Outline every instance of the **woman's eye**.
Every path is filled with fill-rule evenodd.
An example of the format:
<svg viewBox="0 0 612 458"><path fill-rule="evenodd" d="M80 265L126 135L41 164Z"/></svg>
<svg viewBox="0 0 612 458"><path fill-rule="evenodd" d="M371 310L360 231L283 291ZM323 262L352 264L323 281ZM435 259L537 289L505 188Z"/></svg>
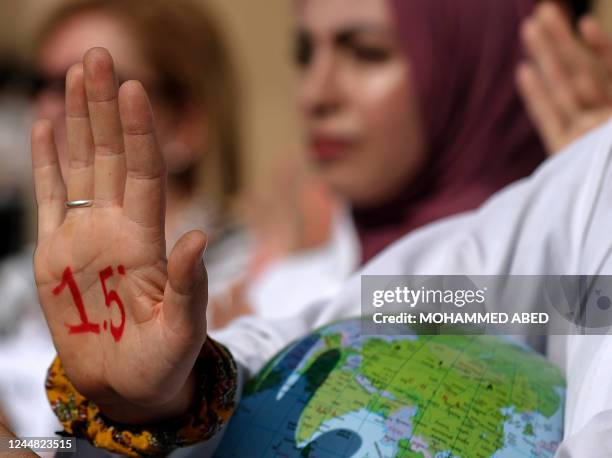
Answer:
<svg viewBox="0 0 612 458"><path fill-rule="evenodd" d="M300 34L296 41L294 52L294 59L296 64L300 67L304 67L308 65L312 58L313 50L312 42L306 35Z"/></svg>
<svg viewBox="0 0 612 458"><path fill-rule="evenodd" d="M374 63L378 62L382 62L388 59L390 52L386 49L381 47L369 46L361 46L357 45L353 47L352 52L355 57L359 60L367 63L369 62Z"/></svg>

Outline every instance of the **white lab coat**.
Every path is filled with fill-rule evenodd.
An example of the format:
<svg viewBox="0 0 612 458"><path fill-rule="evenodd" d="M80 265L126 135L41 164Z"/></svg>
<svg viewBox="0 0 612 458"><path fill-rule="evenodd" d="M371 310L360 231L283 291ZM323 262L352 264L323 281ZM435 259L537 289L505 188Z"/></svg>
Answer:
<svg viewBox="0 0 612 458"><path fill-rule="evenodd" d="M247 376L252 375L277 352L293 340L324 324L360 314L360 274L464 274L469 275L612 274L612 121L573 144L565 151L545 163L529 177L511 185L491 197L480 209L438 222L411 233L388 248L349 280L340 293L333 298L319 300L295 317L276 321L257 317L242 318L213 336L228 347ZM552 359L566 369L568 384L564 441L557 453L558 458L612 456L612 336L571 336L548 339L548 350Z"/></svg>
<svg viewBox="0 0 612 458"><path fill-rule="evenodd" d="M340 292L350 277L360 267L361 249L353 222L347 207L338 207L333 216L332 233L330 239L322 246L279 259L270 264L249 286L247 293L247 301L253 309L254 314L263 319L277 319L288 318L300 313L322 297L332 297Z"/></svg>

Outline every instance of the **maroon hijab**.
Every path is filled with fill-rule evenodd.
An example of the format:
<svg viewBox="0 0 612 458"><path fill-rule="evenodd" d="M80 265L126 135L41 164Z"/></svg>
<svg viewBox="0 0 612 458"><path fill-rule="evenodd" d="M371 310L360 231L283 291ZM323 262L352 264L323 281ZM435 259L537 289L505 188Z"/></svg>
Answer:
<svg viewBox="0 0 612 458"><path fill-rule="evenodd" d="M376 208L354 209L353 214L362 248L362 262L367 261L392 242L414 229L440 218L477 207L493 193L508 184L531 173L545 157L545 152L519 98L514 81L515 70L522 53L518 32L521 21L531 12L534 0L389 0L397 25L397 31L410 63L425 134L427 163L416 181L407 185L403 192L394 199Z"/></svg>

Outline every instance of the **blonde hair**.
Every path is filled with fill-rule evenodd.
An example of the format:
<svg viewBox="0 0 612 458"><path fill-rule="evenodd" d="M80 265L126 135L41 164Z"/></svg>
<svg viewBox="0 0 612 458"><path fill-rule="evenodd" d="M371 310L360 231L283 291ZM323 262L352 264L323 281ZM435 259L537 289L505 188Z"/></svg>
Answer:
<svg viewBox="0 0 612 458"><path fill-rule="evenodd" d="M200 151L200 161L179 177L191 194L202 193L222 218L228 216L234 199L240 190L242 184L237 85L233 68L224 42L217 25L205 9L189 0L71 0L64 3L49 16L41 28L34 43L34 49L41 49L44 42L63 22L80 13L92 11L101 11L112 14L127 25L135 38L145 58L156 71L170 100L179 107L187 103L202 107L207 116L207 136L210 147L208 151Z"/></svg>

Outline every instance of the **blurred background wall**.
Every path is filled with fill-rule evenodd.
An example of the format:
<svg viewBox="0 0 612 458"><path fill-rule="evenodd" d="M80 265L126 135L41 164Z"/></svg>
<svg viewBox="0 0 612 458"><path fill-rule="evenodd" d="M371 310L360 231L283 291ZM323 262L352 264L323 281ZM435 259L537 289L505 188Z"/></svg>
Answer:
<svg viewBox="0 0 612 458"><path fill-rule="evenodd" d="M605 27L608 32L612 33L612 1L608 0L594 0L593 4L595 14L602 20Z"/></svg>
<svg viewBox="0 0 612 458"><path fill-rule="evenodd" d="M243 87L243 133L247 165L246 178L255 188L265 186L267 179L266 172L274 159L280 155L294 154L299 143L298 124L295 114L293 94L294 85L291 61L292 36L291 31L291 0L267 0L263 2L248 0L204 0L215 13L229 42ZM45 14L57 4L58 0L0 0L0 51L22 50Z"/></svg>

